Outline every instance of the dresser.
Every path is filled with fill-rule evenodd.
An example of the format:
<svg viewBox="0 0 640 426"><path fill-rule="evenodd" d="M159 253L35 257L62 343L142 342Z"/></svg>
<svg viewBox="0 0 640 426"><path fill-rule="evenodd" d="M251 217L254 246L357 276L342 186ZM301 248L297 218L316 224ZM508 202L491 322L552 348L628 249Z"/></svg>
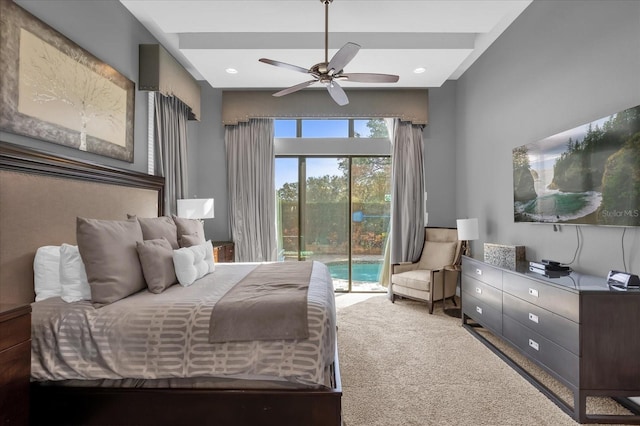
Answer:
<svg viewBox="0 0 640 426"><path fill-rule="evenodd" d="M31 344L31 320L30 315L31 309L30 305L0 304L0 425L27 425L29 417L29 391Z"/></svg>
<svg viewBox="0 0 640 426"><path fill-rule="evenodd" d="M217 241L213 242L214 258L214 262L221 263L234 262L234 243L229 241Z"/></svg>
<svg viewBox="0 0 640 426"><path fill-rule="evenodd" d="M640 424L640 415L624 416L608 416L586 412L586 397L607 396L616 398L621 404L631 404L627 397L640 396L640 290L621 291L609 288L604 278L575 273L557 278L550 278L528 271L528 262L517 265L516 270L503 269L470 257L463 257L461 283L462 293L462 323L473 335L481 340L578 422ZM510 345L567 387L574 395L572 406L564 401L508 358L501 350L478 332L479 327L483 327Z"/></svg>

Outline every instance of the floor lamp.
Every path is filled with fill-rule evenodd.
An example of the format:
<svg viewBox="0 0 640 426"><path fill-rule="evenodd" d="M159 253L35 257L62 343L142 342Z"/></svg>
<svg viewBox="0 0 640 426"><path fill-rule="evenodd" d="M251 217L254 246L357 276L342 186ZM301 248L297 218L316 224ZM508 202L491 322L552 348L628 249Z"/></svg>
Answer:
<svg viewBox="0 0 640 426"><path fill-rule="evenodd" d="M458 238L461 242L461 254L467 256L471 255L470 241L479 239L478 225L478 221L476 217L471 219L457 219L457 228ZM462 314L461 306L460 308L453 308L445 309L444 311L447 315L458 318L461 318ZM458 269L458 283L460 283L461 275L460 265L455 265L456 269ZM460 302L462 305L462 291L460 286Z"/></svg>

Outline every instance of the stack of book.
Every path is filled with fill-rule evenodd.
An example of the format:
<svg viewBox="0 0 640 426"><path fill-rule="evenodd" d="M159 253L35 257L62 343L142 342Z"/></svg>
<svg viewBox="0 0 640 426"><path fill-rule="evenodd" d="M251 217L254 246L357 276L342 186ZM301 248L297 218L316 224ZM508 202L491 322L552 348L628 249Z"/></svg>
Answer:
<svg viewBox="0 0 640 426"><path fill-rule="evenodd" d="M559 262L545 261L538 262L530 261L529 264L529 270L532 272L537 273L546 277L555 278L569 275L571 271L570 267L562 265Z"/></svg>

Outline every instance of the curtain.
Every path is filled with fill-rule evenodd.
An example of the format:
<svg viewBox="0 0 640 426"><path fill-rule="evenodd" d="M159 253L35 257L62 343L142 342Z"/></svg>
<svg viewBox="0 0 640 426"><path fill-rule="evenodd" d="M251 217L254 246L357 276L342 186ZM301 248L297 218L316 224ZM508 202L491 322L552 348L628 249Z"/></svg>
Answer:
<svg viewBox="0 0 640 426"><path fill-rule="evenodd" d="M385 251L385 256L381 278L381 284L389 285L390 265L394 263L418 261L424 242L424 192L423 149L422 127L411 123L393 119L392 124L388 122L390 138L392 145L392 170L391 215L390 230Z"/></svg>
<svg viewBox="0 0 640 426"><path fill-rule="evenodd" d="M189 111L189 107L177 98L155 93L155 99L156 159L157 173L165 178L164 215L177 214L177 199L187 198L188 182L187 175L187 123Z"/></svg>
<svg viewBox="0 0 640 426"><path fill-rule="evenodd" d="M277 255L275 192L273 119L250 119L249 122L231 126L225 126L225 140L228 174L229 211L232 238L235 244L235 261L242 262L276 261Z"/></svg>

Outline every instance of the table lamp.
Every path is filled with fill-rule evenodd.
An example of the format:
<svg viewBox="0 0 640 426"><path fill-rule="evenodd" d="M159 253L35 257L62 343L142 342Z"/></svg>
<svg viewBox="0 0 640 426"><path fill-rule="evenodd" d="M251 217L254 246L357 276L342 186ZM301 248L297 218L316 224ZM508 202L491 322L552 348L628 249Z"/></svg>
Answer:
<svg viewBox="0 0 640 426"><path fill-rule="evenodd" d="M470 241L479 239L478 222L478 218L472 218L470 219L457 219L457 225L458 239L463 241L462 250L462 254L466 256L471 256L471 248L469 242Z"/></svg>
<svg viewBox="0 0 640 426"><path fill-rule="evenodd" d="M214 198L202 198L200 199L181 199L177 200L177 216L182 218L193 219L201 219L214 218Z"/></svg>

